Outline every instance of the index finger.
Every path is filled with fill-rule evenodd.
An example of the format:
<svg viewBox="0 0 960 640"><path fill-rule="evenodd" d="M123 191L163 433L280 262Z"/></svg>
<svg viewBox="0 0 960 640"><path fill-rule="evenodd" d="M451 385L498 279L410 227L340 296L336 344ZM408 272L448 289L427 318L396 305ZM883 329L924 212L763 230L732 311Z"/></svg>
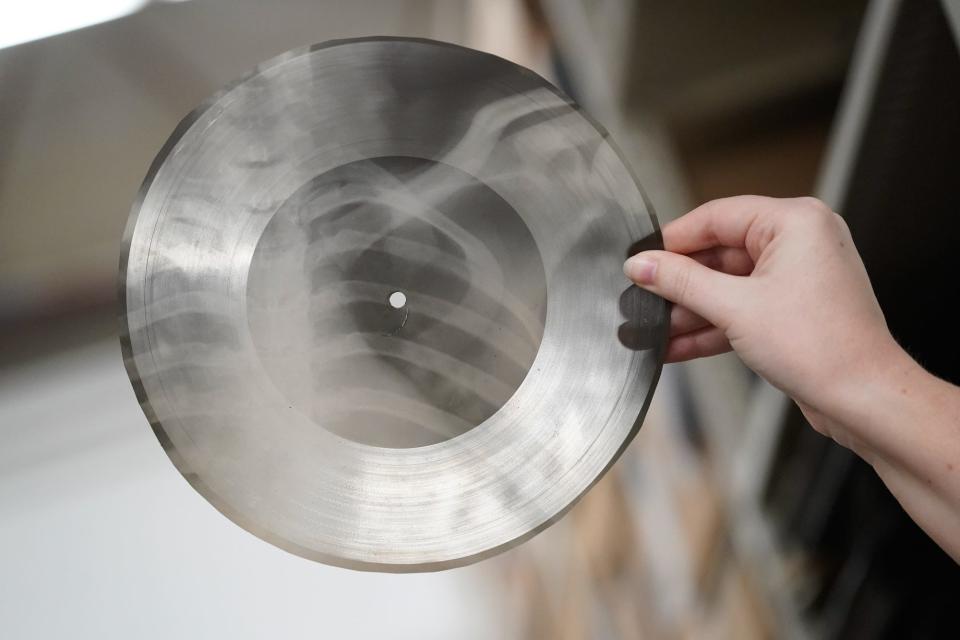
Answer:
<svg viewBox="0 0 960 640"><path fill-rule="evenodd" d="M686 254L719 246L741 248L747 248L747 237L751 227L756 223L761 216L775 208L778 199L760 196L744 195L713 200L703 204L677 219L664 226L662 232L665 249L672 252Z"/></svg>

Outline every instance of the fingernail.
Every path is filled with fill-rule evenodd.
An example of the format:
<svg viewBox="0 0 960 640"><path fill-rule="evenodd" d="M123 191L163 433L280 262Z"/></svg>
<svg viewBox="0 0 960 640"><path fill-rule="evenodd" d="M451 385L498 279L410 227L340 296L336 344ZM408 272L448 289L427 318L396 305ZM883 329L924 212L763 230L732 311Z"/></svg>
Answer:
<svg viewBox="0 0 960 640"><path fill-rule="evenodd" d="M624 264L623 270L626 276L630 279L640 284L652 284L656 273L657 263L651 260L637 256L628 259Z"/></svg>

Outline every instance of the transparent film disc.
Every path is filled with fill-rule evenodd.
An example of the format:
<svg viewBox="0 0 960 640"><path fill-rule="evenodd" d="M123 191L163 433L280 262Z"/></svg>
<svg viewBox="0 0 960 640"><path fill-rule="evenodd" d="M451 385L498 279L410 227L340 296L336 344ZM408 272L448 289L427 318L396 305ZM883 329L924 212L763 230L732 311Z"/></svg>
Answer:
<svg viewBox="0 0 960 640"><path fill-rule="evenodd" d="M572 101L534 73L499 58L460 47L423 40L376 38L333 42L280 56L207 101L181 123L153 163L130 215L121 262L124 360L142 406L169 457L188 481L222 513L257 536L296 554L335 565L385 571L433 570L466 564L518 543L557 520L612 464L637 431L659 375L668 322L667 303L626 284L620 266L633 246L659 247L657 221L626 166L603 132Z"/></svg>

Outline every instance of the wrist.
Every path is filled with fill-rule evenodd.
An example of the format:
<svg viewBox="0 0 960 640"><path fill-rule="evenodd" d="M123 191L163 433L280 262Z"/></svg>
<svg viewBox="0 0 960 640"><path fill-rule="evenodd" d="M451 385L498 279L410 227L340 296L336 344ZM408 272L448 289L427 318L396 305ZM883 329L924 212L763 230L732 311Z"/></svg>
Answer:
<svg viewBox="0 0 960 640"><path fill-rule="evenodd" d="M834 388L822 410L830 425L828 435L842 445L848 447L872 464L877 457L887 457L902 449L907 432L903 427L918 420L917 411L925 405L923 398L931 380L936 380L927 372L901 347L891 337L875 347L863 361L846 373Z"/></svg>

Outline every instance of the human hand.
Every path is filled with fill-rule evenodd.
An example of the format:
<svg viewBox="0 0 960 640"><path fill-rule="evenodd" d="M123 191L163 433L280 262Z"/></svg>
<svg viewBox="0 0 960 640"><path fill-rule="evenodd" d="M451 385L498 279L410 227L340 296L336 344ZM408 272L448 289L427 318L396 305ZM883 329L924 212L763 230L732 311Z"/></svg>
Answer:
<svg viewBox="0 0 960 640"><path fill-rule="evenodd" d="M797 401L819 429L817 415L834 413L852 387L904 355L890 334L845 221L821 202L812 198L778 199L755 196L741 196L708 202L664 227L663 238L666 251L645 251L627 260L623 270L637 285L674 302L666 361L677 362L734 350L748 366Z"/></svg>
<svg viewBox="0 0 960 640"><path fill-rule="evenodd" d="M870 463L907 511L956 561L960 562L960 449L956 418L960 413L960 389L923 371L892 339L846 224L824 204L812 198L784 199L743 196L708 202L663 228L665 251L645 251L627 260L623 270L636 284L674 302L666 360L675 362L735 350L746 364L794 399L815 429L857 452Z"/></svg>

